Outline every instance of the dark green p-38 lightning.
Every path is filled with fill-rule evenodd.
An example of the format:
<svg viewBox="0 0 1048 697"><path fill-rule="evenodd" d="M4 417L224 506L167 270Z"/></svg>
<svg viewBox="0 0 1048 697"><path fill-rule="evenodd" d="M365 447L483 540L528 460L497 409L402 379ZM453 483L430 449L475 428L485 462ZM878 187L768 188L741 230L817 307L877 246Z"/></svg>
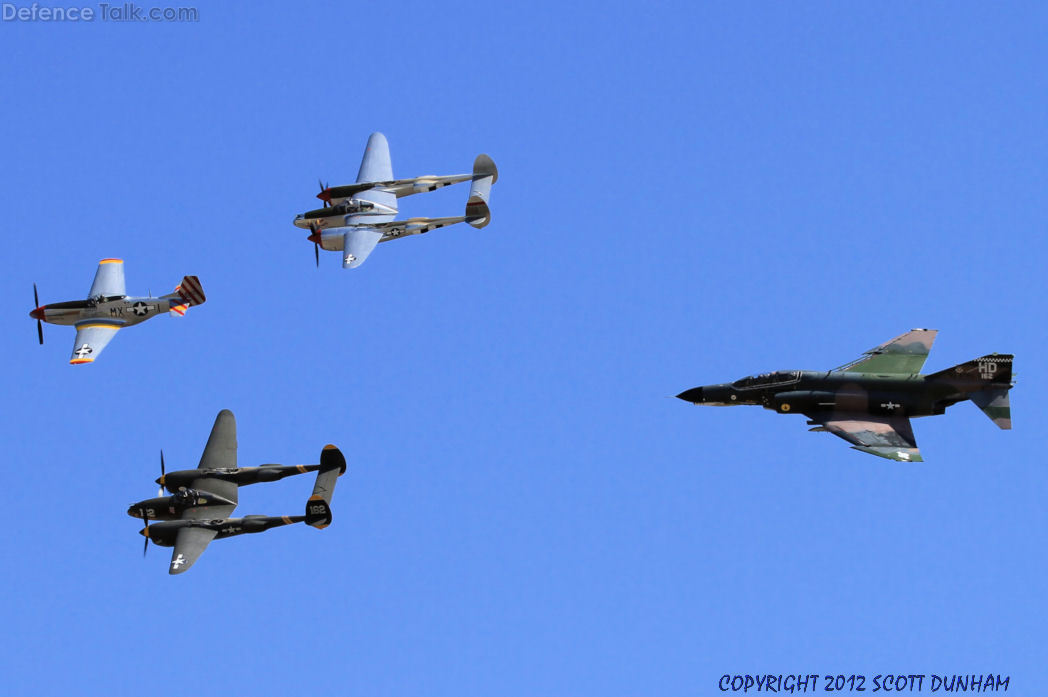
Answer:
<svg viewBox="0 0 1048 697"><path fill-rule="evenodd" d="M251 467L237 467L236 421L230 410L222 410L218 415L197 468L166 473L161 451L161 477L155 481L162 486L157 497L131 504L126 512L131 516L145 520L147 526L140 532L145 538L143 551L151 541L158 546L173 547L169 574L182 574L192 566L212 540L265 531L277 527L302 522L319 529L326 527L332 520L330 504L337 479L346 469L346 459L335 445L327 445L322 449L319 464L285 466L273 464ZM317 475L312 494L306 502L304 515L229 517L238 504L238 487L256 483L277 481L286 477L316 471ZM162 495L165 488L171 493L170 497Z"/></svg>
<svg viewBox="0 0 1048 697"><path fill-rule="evenodd" d="M909 418L942 414L946 408L960 401L971 400L1001 429L1011 429L1009 391L1012 386L1012 354L990 354L929 375L919 374L936 336L937 330L915 329L870 350L855 361L828 372L800 371L779 371L743 378L732 383L692 388L677 395L680 399L697 404L716 406L759 405L780 413L800 413L807 416L813 431L828 431L851 443L854 449L889 459L914 462L922 461Z"/></svg>

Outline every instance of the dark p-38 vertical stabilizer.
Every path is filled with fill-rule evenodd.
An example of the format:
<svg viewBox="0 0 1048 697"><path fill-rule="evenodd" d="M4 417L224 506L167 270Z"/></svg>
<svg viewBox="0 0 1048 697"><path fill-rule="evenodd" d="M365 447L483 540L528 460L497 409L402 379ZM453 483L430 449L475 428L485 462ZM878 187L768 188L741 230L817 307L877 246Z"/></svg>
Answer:
<svg viewBox="0 0 1048 697"><path fill-rule="evenodd" d="M323 448L321 455L320 467L313 492L306 505L306 523L319 529L326 527L331 523L332 519L330 504L337 479L346 469L347 465L343 455L336 446L328 444Z"/></svg>

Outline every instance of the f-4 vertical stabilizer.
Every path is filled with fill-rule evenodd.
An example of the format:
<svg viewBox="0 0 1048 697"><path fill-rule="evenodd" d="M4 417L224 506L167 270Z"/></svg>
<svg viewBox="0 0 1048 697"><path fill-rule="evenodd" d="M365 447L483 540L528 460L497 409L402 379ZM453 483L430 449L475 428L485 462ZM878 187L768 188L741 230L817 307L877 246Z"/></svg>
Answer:
<svg viewBox="0 0 1048 697"><path fill-rule="evenodd" d="M1010 406L1009 391L1007 387L997 389L988 389L977 392L971 396L971 400L1002 430L1011 430Z"/></svg>
<svg viewBox="0 0 1048 697"><path fill-rule="evenodd" d="M1005 430L1011 429L1009 390L1012 385L1012 372L1013 356L1009 354L990 354L947 369L931 375L929 379L951 384L960 392L965 393L996 425Z"/></svg>
<svg viewBox="0 0 1048 697"><path fill-rule="evenodd" d="M498 172L494 162L487 154L481 154L475 158L473 176L469 198L466 205L465 217L467 223L476 228L484 228L490 221L490 211L488 205L491 187L498 179Z"/></svg>

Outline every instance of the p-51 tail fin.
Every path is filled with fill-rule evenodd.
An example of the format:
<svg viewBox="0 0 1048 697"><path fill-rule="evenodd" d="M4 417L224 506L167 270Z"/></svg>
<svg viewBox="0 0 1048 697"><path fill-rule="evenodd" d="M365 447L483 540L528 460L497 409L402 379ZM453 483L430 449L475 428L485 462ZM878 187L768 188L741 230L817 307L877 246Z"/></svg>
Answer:
<svg viewBox="0 0 1048 697"><path fill-rule="evenodd" d="M326 527L331 523L332 519L330 504L337 479L346 469L346 460L336 446L328 444L323 448L321 455L320 467L312 494L306 504L306 523L319 529Z"/></svg>
<svg viewBox="0 0 1048 697"><path fill-rule="evenodd" d="M172 294L165 296L169 303L169 313L173 316L184 316L189 307L202 304L207 300L197 276L185 276Z"/></svg>

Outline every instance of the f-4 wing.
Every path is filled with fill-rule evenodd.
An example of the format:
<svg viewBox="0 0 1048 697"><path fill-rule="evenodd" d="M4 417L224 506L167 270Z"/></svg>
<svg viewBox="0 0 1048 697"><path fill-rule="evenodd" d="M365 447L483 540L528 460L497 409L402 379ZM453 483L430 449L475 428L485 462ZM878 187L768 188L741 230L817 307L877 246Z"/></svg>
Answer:
<svg viewBox="0 0 1048 697"><path fill-rule="evenodd" d="M77 332L74 341L73 350L70 359L70 365L84 364L93 362L112 339L120 328L125 325L124 321L103 319L88 319L76 323Z"/></svg>
<svg viewBox="0 0 1048 697"><path fill-rule="evenodd" d="M914 329L866 352L861 358L837 368L832 372L854 372L870 374L901 374L914 375L919 373L925 362L937 334L937 330Z"/></svg>
<svg viewBox="0 0 1048 697"><path fill-rule="evenodd" d="M815 414L809 423L819 425L812 430L825 430L851 443L855 449L889 459L910 462L919 462L923 461L916 444L909 418L904 416L881 417L864 414L843 414L821 415Z"/></svg>

